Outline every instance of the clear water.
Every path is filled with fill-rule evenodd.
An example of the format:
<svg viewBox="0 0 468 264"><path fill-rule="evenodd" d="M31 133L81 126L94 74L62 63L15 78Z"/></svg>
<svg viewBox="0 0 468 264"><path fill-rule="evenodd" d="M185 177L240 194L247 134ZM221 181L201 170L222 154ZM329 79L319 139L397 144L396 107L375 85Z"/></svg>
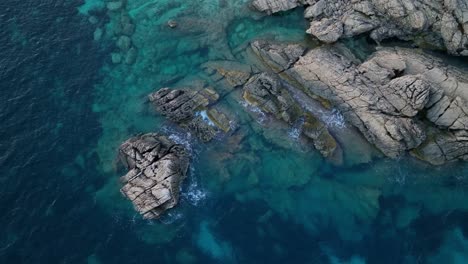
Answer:
<svg viewBox="0 0 468 264"><path fill-rule="evenodd" d="M223 94L228 88L211 80L204 69L207 62L218 60L253 61L245 48L251 39L262 38L314 44L304 35L305 24L300 10L272 17L262 17L248 9L247 1L181 0L164 1L128 0L127 12L137 26L132 40L138 51L137 61L132 66L111 63L111 55L115 50L113 33L118 17L100 10L105 4L99 0L75 1L25 1L5 0L0 3L1 44L0 57L0 169L0 263L466 263L468 256L468 165L460 162L437 168L422 164L409 157L391 160L376 156L364 157L369 163L359 164L360 156L340 167L329 163L296 135L300 125L289 128L251 107L239 103L239 91L227 94L220 103L235 116L239 131L231 137L220 138L209 144L203 144L154 114L144 99L148 93L161 87L208 84ZM190 174L182 189L181 204L159 221L144 221L133 209L131 203L120 195L118 177L124 173L115 160L117 146L133 133L165 130L176 141L186 145L193 157ZM333 112L324 116L335 129L343 129L340 113ZM177 20L178 26L171 30L166 24L169 19ZM361 146L354 145L357 154Z"/></svg>

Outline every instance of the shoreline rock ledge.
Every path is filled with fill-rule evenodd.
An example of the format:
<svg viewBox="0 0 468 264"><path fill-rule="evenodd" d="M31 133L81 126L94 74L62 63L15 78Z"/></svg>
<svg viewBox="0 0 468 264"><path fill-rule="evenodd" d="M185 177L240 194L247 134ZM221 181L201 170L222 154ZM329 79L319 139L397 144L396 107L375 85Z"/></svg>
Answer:
<svg viewBox="0 0 468 264"><path fill-rule="evenodd" d="M451 55L468 56L468 2L464 0L357 0L350 1L341 0L252 0L252 5L256 10L269 14L290 10L300 6L305 7L304 17L310 21L310 26L306 32L325 43L334 43L340 39L354 37L362 34L366 34L378 43L386 39L397 38L404 41L413 41L422 47L447 50Z"/></svg>
<svg viewBox="0 0 468 264"><path fill-rule="evenodd" d="M158 218L167 210L174 207L178 203L179 195L180 185L186 177L189 164L189 155L187 150L181 145L175 143L165 136L157 133L147 133L149 134L138 135L127 140L119 147L119 156L120 160L126 167L130 171L120 179L123 184L120 192L132 202L136 210L146 219L154 219Z"/></svg>
<svg viewBox="0 0 468 264"><path fill-rule="evenodd" d="M457 160L468 160L468 74L461 69L448 65L438 58L417 49L396 48L380 48L365 61L359 61L349 49L342 45L325 45L309 50L292 65L286 65L286 60L279 60L277 54L283 54L291 48L287 45L272 45L255 43L251 45L264 62L274 69L282 69L281 77L291 81L309 97L318 97L337 108L349 123L358 129L370 143L374 145L385 155L391 158L397 158L408 151L418 158L435 165ZM283 61L283 65L278 65L278 61Z"/></svg>

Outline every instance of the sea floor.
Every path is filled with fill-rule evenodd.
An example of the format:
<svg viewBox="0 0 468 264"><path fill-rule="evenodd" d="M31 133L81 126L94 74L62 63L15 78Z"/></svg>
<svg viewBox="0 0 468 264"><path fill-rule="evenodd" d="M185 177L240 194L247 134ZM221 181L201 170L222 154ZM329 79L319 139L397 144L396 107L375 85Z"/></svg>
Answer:
<svg viewBox="0 0 468 264"><path fill-rule="evenodd" d="M468 259L468 163L456 163L435 167L420 162L409 156L394 160L384 158L364 144L349 144L343 164L337 165L326 160L299 136L298 127L289 127L251 106L241 103L240 92L213 78L209 63L223 61L233 61L262 67L249 51L248 44L255 39L295 42L311 47L318 45L305 34L306 23L301 9L274 16L264 16L249 9L247 0L218 1L210 0L128 0L125 8L109 11L102 0L48 2L5 0L6 11L0 11L0 23L6 26L0 38L6 49L0 52L2 91L0 95L0 169L0 225L0 263L334 263L466 263ZM164 131L175 141L186 146L192 155L189 175L182 187L180 204L158 221L143 220L120 193L119 177L125 173L116 160L118 145L133 134L152 131ZM235 133L217 138L206 145L153 112L146 99L147 94L163 87L211 87L223 96L219 105L230 112L236 128ZM363 58L375 47L364 39L344 42ZM338 111L331 111L324 117L335 131L346 131L347 125ZM447 62L468 68L467 62L447 57ZM168 27L168 21L176 21L177 27ZM130 43L121 36L128 36Z"/></svg>

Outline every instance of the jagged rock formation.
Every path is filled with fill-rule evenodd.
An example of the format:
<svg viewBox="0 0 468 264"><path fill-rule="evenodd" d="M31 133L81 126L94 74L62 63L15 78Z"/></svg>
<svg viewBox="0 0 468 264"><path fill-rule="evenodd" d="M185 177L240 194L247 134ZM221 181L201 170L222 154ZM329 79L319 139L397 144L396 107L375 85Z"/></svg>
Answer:
<svg viewBox="0 0 468 264"><path fill-rule="evenodd" d="M290 68L304 53L306 49L300 45L296 44L282 45L277 45L273 43L269 43L265 41L259 40L258 41L252 42L251 45L252 50L261 58L268 57L268 61L263 61L270 66L275 72L279 73Z"/></svg>
<svg viewBox="0 0 468 264"><path fill-rule="evenodd" d="M231 130L230 121L226 115L212 106L220 97L215 91L207 88L202 90L184 89L175 89L163 88L147 96L158 112L172 121L183 127L187 128L203 141L206 142L214 138L220 129L225 133Z"/></svg>
<svg viewBox="0 0 468 264"><path fill-rule="evenodd" d="M281 81L276 75L266 73L262 73L253 76L244 87L243 98L250 104L260 107L264 112L272 114L278 119L282 119L289 124L293 124L300 118L302 111L286 89L282 88Z"/></svg>
<svg viewBox="0 0 468 264"><path fill-rule="evenodd" d="M147 219L151 219L158 218L165 211L173 207L178 203L180 186L186 175L189 164L189 155L185 148L181 145L176 144L166 137L156 133L150 133L131 138L124 142L119 149L119 158L129 171L127 174L121 177L122 184L121 193L126 197L133 202L135 209Z"/></svg>
<svg viewBox="0 0 468 264"><path fill-rule="evenodd" d="M313 142L314 146L323 156L341 160L341 157L333 157L337 148L337 143L324 124L307 111L303 110L282 83L282 81L276 75L268 73L260 73L251 77L244 87L243 94L243 98L250 104L259 107L263 111L272 115L278 119L282 120L291 125L292 125L304 118L303 125L302 134Z"/></svg>
<svg viewBox="0 0 468 264"><path fill-rule="evenodd" d="M252 6L256 9L262 12L266 12L270 14L282 11L286 11L294 8L300 5L301 3L297 0L255 0L252 2Z"/></svg>
<svg viewBox="0 0 468 264"><path fill-rule="evenodd" d="M367 61L360 63L348 49L338 45L334 46L323 46L309 51L280 74L286 78L293 81L310 96L318 96L335 106L343 113L348 121L360 130L367 139L389 157L396 157L409 150L422 159L434 164L438 164L457 159L468 159L468 74L445 64L441 61L420 51L401 48L390 48L380 49ZM277 54L289 49L287 45L264 45L261 52L256 52L270 65L277 67ZM258 43L252 43L253 49L258 49Z"/></svg>
<svg viewBox="0 0 468 264"><path fill-rule="evenodd" d="M378 42L388 38L398 38L404 40L412 40L421 45L437 48L445 48L450 54L468 56L468 2L464 0L410 0L406 1L396 0L357 0L353 1L343 0L253 0L253 7L262 12L273 13L292 9L301 5L306 6L304 16L311 21L310 27L306 32L326 43L332 43L341 38L351 37L366 33L373 39Z"/></svg>

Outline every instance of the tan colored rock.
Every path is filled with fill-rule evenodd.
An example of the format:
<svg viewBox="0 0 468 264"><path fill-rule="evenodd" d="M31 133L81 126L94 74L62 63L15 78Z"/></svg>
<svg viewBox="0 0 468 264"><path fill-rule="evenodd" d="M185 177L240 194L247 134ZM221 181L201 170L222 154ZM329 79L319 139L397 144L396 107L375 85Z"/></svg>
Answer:
<svg viewBox="0 0 468 264"><path fill-rule="evenodd" d="M336 158L333 157L338 146L336 141L330 133L324 123L310 113L302 109L298 102L294 99L278 77L272 74L266 73L262 73L253 76L244 87L243 98L250 104L258 107L268 114L272 114L277 119L283 120L290 125L292 125L298 122L304 122L300 132L307 138L311 140L314 146L324 157L331 158Z"/></svg>
<svg viewBox="0 0 468 264"><path fill-rule="evenodd" d="M326 43L332 43L341 38L355 36L366 33L377 42L390 38L399 38L403 40L413 40L418 44L439 49L445 48L450 53L455 55L468 56L468 2L464 0L377 0L290 0L253 0L253 5L258 10L269 14L294 8L298 6L305 6L304 18L311 20L310 27L306 32Z"/></svg>
<svg viewBox="0 0 468 264"><path fill-rule="evenodd" d="M186 175L189 164L189 155L183 146L176 144L164 136L156 133L150 133L131 138L124 142L119 149L119 158L129 171L127 174L121 177L122 184L121 193L133 202L135 208L144 218L151 219L158 218L167 210L174 207L178 203L180 186Z"/></svg>
<svg viewBox="0 0 468 264"><path fill-rule="evenodd" d="M269 14L277 13L277 12L290 10L300 5L299 1L297 0L253 0L252 2L252 6L257 10L261 12L265 12Z"/></svg>
<svg viewBox="0 0 468 264"><path fill-rule="evenodd" d="M177 89L162 88L148 96L149 100L153 105L158 113L166 117L180 126L186 128L193 133L198 138L205 142L212 140L220 131L227 133L230 129L230 123L226 115L216 110L211 112L210 117L210 110L213 110L212 105L218 101L219 95L213 90L208 88L197 90L189 88Z"/></svg>
<svg viewBox="0 0 468 264"><path fill-rule="evenodd" d="M323 18L322 20L316 21L312 21L309 28L306 32L317 37L321 41L327 43L333 43L337 41L343 34L343 23L338 20Z"/></svg>
<svg viewBox="0 0 468 264"><path fill-rule="evenodd" d="M350 123L360 130L367 140L389 157L396 157L410 150L418 157L434 164L438 164L458 159L466 159L468 152L468 115L468 74L445 64L438 59L416 50L400 48L385 48L379 50L363 63L359 63L347 49L339 46L323 46L309 51L290 67L285 62L277 67L288 68L280 73L285 79L293 81L303 88L305 95L320 97L339 109ZM267 63L271 60L270 49L266 48L256 53ZM275 48L274 53L281 52L281 44ZM426 131L430 131L430 136L426 137ZM394 15L400 14L396 10Z"/></svg>

